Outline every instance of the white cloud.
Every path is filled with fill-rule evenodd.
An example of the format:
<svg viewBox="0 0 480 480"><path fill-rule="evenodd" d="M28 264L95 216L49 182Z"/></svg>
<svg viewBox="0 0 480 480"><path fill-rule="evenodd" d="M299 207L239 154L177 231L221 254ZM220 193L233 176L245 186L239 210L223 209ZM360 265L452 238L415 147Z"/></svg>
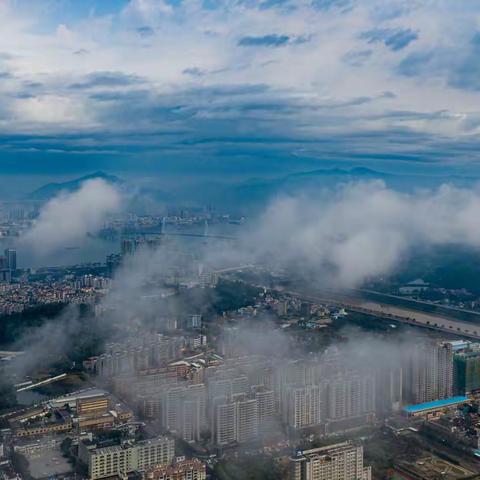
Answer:
<svg viewBox="0 0 480 480"><path fill-rule="evenodd" d="M101 16L92 14L67 22L61 15L48 17L50 28L37 24L36 11L31 15L17 8L15 2L2 2L0 50L11 56L2 63L15 77L17 91L24 94L26 81L43 84L35 100L15 99L11 89L5 92L5 102L13 104L11 121L1 128L8 133L14 133L28 117L34 126L49 123L46 127L55 133L63 117L71 130L75 121L94 130L109 132L127 127L121 118L115 119L104 114L112 104L92 97L90 93L69 90L68 83L102 70L145 78L144 85L124 85L122 91L148 91L152 96L174 94L193 87L201 89L218 85L264 84L281 96L287 91L291 97L307 98L313 109L299 118L285 117L282 124L286 129L299 128L311 138L341 132L351 132L404 130L458 139L473 133L464 126L479 115L480 92L457 88L448 83L447 73L407 77L399 74L398 65L408 54L447 48L456 56L461 56L477 29L476 19L480 9L474 2L453 2L443 1L415 2L375 0L352 2L353 8L315 8L312 2L288 2L266 9L257 2L219 2L216 8L206 9L200 1L182 2L174 6L163 1L133 0L120 11ZM382 42L370 43L360 34L373 29L411 29L419 36L403 49L394 52ZM278 48L253 47L245 48L237 45L242 36L287 35L293 40ZM361 105L353 104L335 111L334 122L323 121L325 103L348 101L360 97L378 99ZM371 50L361 63L353 64L344 60L350 53ZM414 119L390 115L396 111L430 114L431 118ZM379 100L384 91L395 92L395 97ZM138 34L141 28L148 28L151 35ZM201 75L189 75L184 71L201 71ZM265 121L273 126L272 119L265 115ZM293 41L299 38L306 39L304 43Z"/></svg>
<svg viewBox="0 0 480 480"><path fill-rule="evenodd" d="M336 192L324 191L322 198L293 197L279 199L271 204L245 242L245 248L253 253L259 261L272 261L274 265L284 266L303 275L311 275L316 281L329 285L345 287L357 286L367 279L391 273L411 249L421 246L452 244L480 247L480 227L477 214L480 210L480 189L464 190L445 185L435 191L412 194L403 194L387 188L382 182L347 184Z"/></svg>
<svg viewBox="0 0 480 480"><path fill-rule="evenodd" d="M39 255L44 255L81 240L89 233L93 233L99 229L109 214L116 212L121 206L121 195L115 187L100 179L93 179L83 183L80 189L74 192L62 193L48 202L42 209L38 219L32 228L22 237L22 242L29 248Z"/></svg>
<svg viewBox="0 0 480 480"><path fill-rule="evenodd" d="M92 125L92 119L84 101L79 98L55 95L40 96L16 100L13 109L19 122L29 124L56 124L61 130L70 124L80 129L84 125Z"/></svg>

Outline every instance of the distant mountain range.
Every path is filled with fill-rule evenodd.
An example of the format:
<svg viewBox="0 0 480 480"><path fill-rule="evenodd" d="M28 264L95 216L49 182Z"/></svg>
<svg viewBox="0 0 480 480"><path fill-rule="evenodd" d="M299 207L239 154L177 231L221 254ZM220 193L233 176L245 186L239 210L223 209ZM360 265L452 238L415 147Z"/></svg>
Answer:
<svg viewBox="0 0 480 480"><path fill-rule="evenodd" d="M129 194L129 206L134 211L145 211L147 204L154 208L160 204L188 206L200 206L211 205L232 212L245 213L263 208L271 199L279 195L316 194L322 189L333 187L339 184L358 181L383 180L388 187L403 191L412 191L419 188L435 188L444 183L450 183L463 187L473 186L479 178L456 176L426 176L411 174L395 174L382 172L363 167L356 167L351 169L336 168L297 172L286 175L245 179L235 183L218 180L192 182L191 177L186 176L187 181L163 190L159 189L153 182L148 185L139 186L100 171L63 183L50 183L39 188L28 195L27 200L46 201L64 191L71 192L76 190L87 180L98 178L122 186Z"/></svg>
<svg viewBox="0 0 480 480"><path fill-rule="evenodd" d="M337 168L327 169L319 169L311 171L299 172L288 175L290 178L294 177L315 176L339 176L362 177L367 177L380 178L391 177L392 175L387 173L379 172L369 168L365 167L354 167L356 168L348 169Z"/></svg>
<svg viewBox="0 0 480 480"><path fill-rule="evenodd" d="M83 182L94 179L101 179L114 184L120 184L124 182L117 177L103 172L100 171L69 181L61 183L49 183L31 192L27 197L28 200L46 201L56 196L61 192L72 192L78 190Z"/></svg>

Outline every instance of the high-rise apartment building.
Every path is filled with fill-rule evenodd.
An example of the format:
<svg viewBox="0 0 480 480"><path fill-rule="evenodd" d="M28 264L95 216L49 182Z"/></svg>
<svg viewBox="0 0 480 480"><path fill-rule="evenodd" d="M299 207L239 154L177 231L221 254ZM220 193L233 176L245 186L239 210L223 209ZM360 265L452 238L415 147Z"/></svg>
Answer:
<svg viewBox="0 0 480 480"><path fill-rule="evenodd" d="M122 260L122 256L119 254L111 254L106 256L106 268L108 276L111 278L113 277L115 272L119 267L121 264Z"/></svg>
<svg viewBox="0 0 480 480"><path fill-rule="evenodd" d="M188 329L200 329L202 326L202 315L198 314L192 314L187 316L185 323L185 327Z"/></svg>
<svg viewBox="0 0 480 480"><path fill-rule="evenodd" d="M411 355L409 356L407 369L405 377L406 383L406 391L408 400L415 404L423 403L441 399L445 399L453 396L453 358L452 345L449 343L422 343L415 346Z"/></svg>
<svg viewBox="0 0 480 480"><path fill-rule="evenodd" d="M206 429L207 424L206 409L206 388L204 384L195 384L187 387L183 403L181 425L181 433L182 439L188 442L198 441L203 430Z"/></svg>
<svg viewBox="0 0 480 480"><path fill-rule="evenodd" d="M349 442L345 442L337 444L298 452L296 456L290 459L290 480L371 480L371 467L365 467L363 463L363 447L354 445Z"/></svg>
<svg viewBox="0 0 480 480"><path fill-rule="evenodd" d="M466 395L480 390L480 345L476 344L459 352L454 352L454 379L455 393L461 395Z"/></svg>
<svg viewBox="0 0 480 480"><path fill-rule="evenodd" d="M259 425L258 402L257 398L249 398L244 394L233 396L229 401L226 397L214 399L212 429L215 442L220 446L229 444L235 442L242 443L253 440L258 437L259 431Z"/></svg>
<svg viewBox="0 0 480 480"><path fill-rule="evenodd" d="M143 470L161 464L167 464L171 463L174 457L174 440L167 437L157 437L157 438L137 443L125 443L120 445L98 448L95 444L88 441L79 442L79 458L87 465L89 477L92 480L108 477L117 476L126 476L126 474L139 470Z"/></svg>
<svg viewBox="0 0 480 480"><path fill-rule="evenodd" d="M168 431L177 433L181 428L181 423L183 411L183 406L186 390L184 386L178 386L174 385L164 390L162 397L162 426Z"/></svg>
<svg viewBox="0 0 480 480"><path fill-rule="evenodd" d="M167 363L179 358L181 350L183 346L183 338L179 337L170 337L160 334L131 339L123 344L119 343L112 344L108 344L105 353L99 356L96 362L95 369L100 376L113 376L123 374L128 374L165 366Z"/></svg>
<svg viewBox="0 0 480 480"><path fill-rule="evenodd" d="M11 271L16 271L17 269L17 254L16 250L12 249L5 249L4 254L4 255L6 259L6 264L7 268Z"/></svg>
<svg viewBox="0 0 480 480"><path fill-rule="evenodd" d="M329 380L324 386L325 394L324 416L329 420L340 420L363 416L363 415L375 412L375 378L373 374L365 373L352 373L344 372Z"/></svg>
<svg viewBox="0 0 480 480"><path fill-rule="evenodd" d="M234 378L232 378L232 395L245 394L249 392L249 388L250 386L248 378L246 375L241 375Z"/></svg>
<svg viewBox="0 0 480 480"><path fill-rule="evenodd" d="M227 403L226 398L225 401L214 406L213 411L213 430L215 443L220 446L227 445L236 441L237 439L237 408L234 402Z"/></svg>
<svg viewBox="0 0 480 480"><path fill-rule="evenodd" d="M127 238L122 240L121 245L121 252L122 256L131 255L135 254L136 247L136 243L134 239Z"/></svg>
<svg viewBox="0 0 480 480"><path fill-rule="evenodd" d="M237 433L237 442L242 443L256 439L259 433L258 402L256 398L250 399L244 397L235 402L236 408L236 415L237 425L236 429Z"/></svg>
<svg viewBox="0 0 480 480"><path fill-rule="evenodd" d="M375 411L380 415L387 415L395 411L399 411L402 405L404 394L404 368L400 365L395 365L393 366L387 365L385 366L380 366L375 373L375 389L376 393L375 398Z"/></svg>
<svg viewBox="0 0 480 480"><path fill-rule="evenodd" d="M0 283L10 283L11 281L11 271L8 269L0 269Z"/></svg>
<svg viewBox="0 0 480 480"><path fill-rule="evenodd" d="M311 385L315 384L318 376L319 362L308 362L304 360L296 360L288 363L282 370L280 374L280 382L283 384L300 386Z"/></svg>
<svg viewBox="0 0 480 480"><path fill-rule="evenodd" d="M221 397L225 397L230 398L233 392L232 387L232 383L231 379L211 379L208 384L208 393L210 402L216 398Z"/></svg>
<svg viewBox="0 0 480 480"><path fill-rule="evenodd" d="M316 385L309 385L305 386L285 386L282 398L282 414L284 423L292 428L297 429L319 425L321 422L321 394L320 387Z"/></svg>
<svg viewBox="0 0 480 480"><path fill-rule="evenodd" d="M177 385L172 385L164 390L161 399L162 423L165 429L176 434L184 440L188 442L199 441L202 430L206 427L206 390L205 385L201 384L189 385L191 386Z"/></svg>
<svg viewBox="0 0 480 480"><path fill-rule="evenodd" d="M254 394L258 402L258 413L259 433L266 433L274 420L275 416L277 412L276 408L274 391L268 389L263 386L258 386L254 388L255 393Z"/></svg>

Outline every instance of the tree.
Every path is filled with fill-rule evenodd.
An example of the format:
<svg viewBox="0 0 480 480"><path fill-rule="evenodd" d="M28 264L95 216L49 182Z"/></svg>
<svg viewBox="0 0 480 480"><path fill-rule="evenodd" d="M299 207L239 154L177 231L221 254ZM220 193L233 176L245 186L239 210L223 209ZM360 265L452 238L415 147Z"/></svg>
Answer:
<svg viewBox="0 0 480 480"><path fill-rule="evenodd" d="M8 383L5 381L0 381L0 410L7 409L13 407L17 405L16 394L15 390L12 384Z"/></svg>

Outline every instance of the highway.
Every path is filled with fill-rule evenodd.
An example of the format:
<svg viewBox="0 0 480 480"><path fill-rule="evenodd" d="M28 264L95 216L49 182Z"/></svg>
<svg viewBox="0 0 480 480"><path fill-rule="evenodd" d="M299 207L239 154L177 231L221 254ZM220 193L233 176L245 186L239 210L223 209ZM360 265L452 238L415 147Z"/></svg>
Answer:
<svg viewBox="0 0 480 480"><path fill-rule="evenodd" d="M269 288L263 285L256 285L252 284L252 286L269 289L315 303L331 305L340 308L344 308L348 311L369 315L384 320L389 320L429 329L445 332L476 340L480 340L480 318L478 322L467 322L455 319L445 315L437 315L403 307L390 305L386 303L367 300L358 295L354 292L349 294L343 294L331 291L311 294L303 292L287 290L281 287L277 287ZM233 267L229 269L225 269L223 273L229 273L246 268L249 266L245 265L241 267Z"/></svg>
<svg viewBox="0 0 480 480"><path fill-rule="evenodd" d="M27 386L17 389L17 393L24 391L31 390L43 385L46 385L63 379L67 377L67 373L63 373L54 377L49 378L34 384L28 384Z"/></svg>
<svg viewBox="0 0 480 480"><path fill-rule="evenodd" d="M378 302L371 301L353 297L342 297L339 295L308 295L298 292L283 291L283 293L291 294L307 301L318 303L323 303L340 307L350 311L369 315L384 320L393 320L399 322L445 332L471 338L476 340L480 339L480 324L465 322L443 316L435 315Z"/></svg>

